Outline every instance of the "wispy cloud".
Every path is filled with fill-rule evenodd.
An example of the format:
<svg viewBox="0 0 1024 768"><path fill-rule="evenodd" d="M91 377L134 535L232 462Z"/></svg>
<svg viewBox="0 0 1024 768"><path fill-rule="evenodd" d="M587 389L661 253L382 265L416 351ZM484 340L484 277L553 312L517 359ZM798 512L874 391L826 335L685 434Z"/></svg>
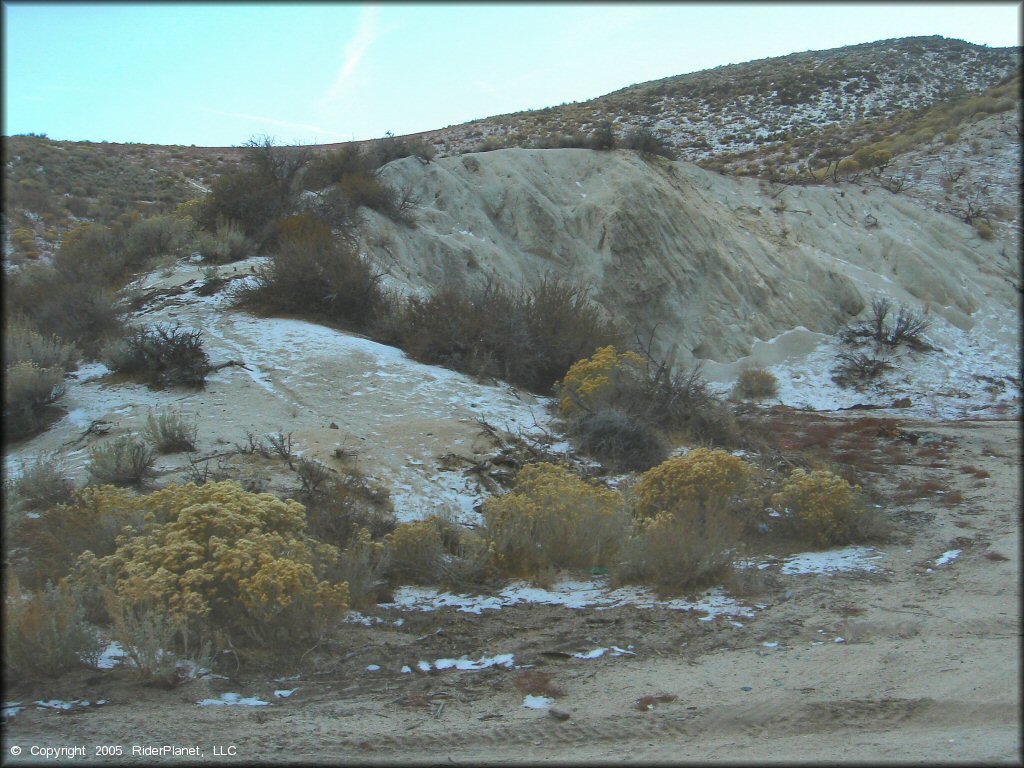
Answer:
<svg viewBox="0 0 1024 768"><path fill-rule="evenodd" d="M191 106L196 110L226 117L238 118L289 129L305 131L331 137L340 138L342 134L315 125L282 120L266 116L218 110L199 106Z"/></svg>
<svg viewBox="0 0 1024 768"><path fill-rule="evenodd" d="M352 79L363 57L376 38L377 32L378 8L373 6L363 8L358 19L356 31L345 47L343 61L332 83L320 101L321 106L327 106L334 102L340 97L346 86Z"/></svg>

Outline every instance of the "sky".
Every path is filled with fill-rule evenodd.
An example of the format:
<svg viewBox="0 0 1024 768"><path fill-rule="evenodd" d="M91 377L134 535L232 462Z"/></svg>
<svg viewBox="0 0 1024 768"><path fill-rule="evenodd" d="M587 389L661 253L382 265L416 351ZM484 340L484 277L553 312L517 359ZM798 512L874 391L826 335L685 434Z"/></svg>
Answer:
<svg viewBox="0 0 1024 768"><path fill-rule="evenodd" d="M1021 3L988 3L628 3L389 3L370 5L351 3L71 3L3 2L3 134L42 133L53 139L235 147L256 136L270 136L282 143L318 144L420 132L496 115L590 99L634 84L734 63L906 36L937 35L995 47L1020 45Z"/></svg>

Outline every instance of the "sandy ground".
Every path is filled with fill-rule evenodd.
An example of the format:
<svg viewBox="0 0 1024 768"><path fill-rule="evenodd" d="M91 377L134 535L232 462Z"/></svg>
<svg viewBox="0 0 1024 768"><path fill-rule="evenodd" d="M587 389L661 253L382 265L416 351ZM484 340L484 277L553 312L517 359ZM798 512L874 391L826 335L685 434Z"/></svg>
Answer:
<svg viewBox="0 0 1024 768"><path fill-rule="evenodd" d="M378 609L384 624L346 626L342 647L297 667L298 679L280 682L256 675L225 679L201 678L169 691L141 687L119 670L70 675L33 691L9 691L6 697L107 699L107 705L61 712L26 708L5 725L4 758L18 745L24 762L31 747L84 746L92 760L97 745L121 745L127 755L108 762L131 762L131 745L198 745L206 761L358 763L444 762L489 763L507 762L910 761L1020 762L1019 559L1020 435L1016 421L903 423L926 438L951 437L956 443L944 460L918 458L879 481L882 491L912 477L940 479L964 495L954 506L922 501L888 507L899 528L875 571L792 576L772 567L763 591L746 596L751 605L765 605L739 627L726 616L703 622L698 615L652 608L574 609L558 606L516 606L475 616L448 609L426 613ZM564 693L553 705L566 719L523 706L523 695L514 684L522 668L401 673L421 659L515 653L515 664L545 671ZM199 707L196 702L227 691L258 697L269 706ZM565 653L612 644L636 654L580 660ZM639 697L663 694L678 697L642 712L635 707ZM989 471L990 477L980 480L960 469L964 464ZM135 757L134 762L174 762L174 758ZM941 566L936 561L955 549L961 554ZM278 689L296 690L289 698L274 698Z"/></svg>

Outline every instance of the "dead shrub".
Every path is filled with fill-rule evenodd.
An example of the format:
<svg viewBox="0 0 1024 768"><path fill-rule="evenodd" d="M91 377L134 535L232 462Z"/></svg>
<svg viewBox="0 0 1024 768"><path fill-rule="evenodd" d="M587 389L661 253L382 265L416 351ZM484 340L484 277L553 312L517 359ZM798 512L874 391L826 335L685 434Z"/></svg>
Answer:
<svg viewBox="0 0 1024 768"><path fill-rule="evenodd" d="M654 709L657 704L662 703L670 703L678 700L678 696L674 694L663 694L646 695L639 698L634 704L634 708L640 711L649 711Z"/></svg>
<svg viewBox="0 0 1024 768"><path fill-rule="evenodd" d="M961 472L971 475L978 479L986 479L991 477L991 473L984 469L969 465L963 465L960 469Z"/></svg>
<svg viewBox="0 0 1024 768"><path fill-rule="evenodd" d="M339 581L347 583L350 603L354 608L365 608L374 606L387 586L387 573L389 569L389 552L384 542L373 540L368 528L360 528L350 536L348 544L342 551L336 567L332 571L332 575Z"/></svg>
<svg viewBox="0 0 1024 768"><path fill-rule="evenodd" d="M884 346L893 349L903 344L917 350L926 351L935 349L923 339L923 335L930 326L930 319L905 305L899 305L894 321L890 324L889 319L893 310L892 301L885 297L877 297L872 302L870 319L849 325L840 336L848 343L854 343L860 340L872 340L876 347Z"/></svg>
<svg viewBox="0 0 1024 768"><path fill-rule="evenodd" d="M896 366L889 360L862 353L844 354L837 355L838 364L833 368L831 377L833 381L843 387L863 388L867 384L877 380L886 372L895 370Z"/></svg>

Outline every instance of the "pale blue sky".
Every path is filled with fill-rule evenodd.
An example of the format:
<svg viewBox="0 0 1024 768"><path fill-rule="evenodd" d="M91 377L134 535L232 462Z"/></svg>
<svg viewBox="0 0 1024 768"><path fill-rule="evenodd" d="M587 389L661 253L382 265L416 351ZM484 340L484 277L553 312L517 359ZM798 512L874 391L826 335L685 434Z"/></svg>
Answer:
<svg viewBox="0 0 1024 768"><path fill-rule="evenodd" d="M262 133L288 143L323 143L429 130L493 115L586 100L635 83L772 56L915 35L940 35L995 47L1019 45L1020 3L850 4L842 3L588 4L132 4L4 2L4 134L45 133L54 139L233 146Z"/></svg>

